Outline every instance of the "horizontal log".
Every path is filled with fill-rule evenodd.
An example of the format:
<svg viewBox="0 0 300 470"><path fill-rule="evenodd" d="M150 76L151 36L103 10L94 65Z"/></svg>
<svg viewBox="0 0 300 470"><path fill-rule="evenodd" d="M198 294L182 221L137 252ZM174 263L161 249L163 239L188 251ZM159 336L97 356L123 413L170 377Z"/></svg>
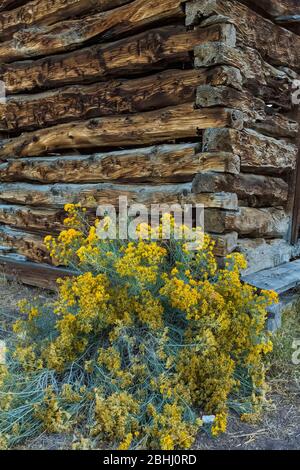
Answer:
<svg viewBox="0 0 300 470"><path fill-rule="evenodd" d="M13 226L22 229L36 230L46 232L46 233L51 232L59 231L63 229L63 221L65 217L65 214L63 210L55 210L22 206L0 204L0 222L6 225Z"/></svg>
<svg viewBox="0 0 300 470"><path fill-rule="evenodd" d="M51 260L47 250L44 244L44 237L41 235L33 234L22 231L16 230L9 227L0 226L0 241L5 244L16 249L18 253L25 256L30 260L40 262L51 263Z"/></svg>
<svg viewBox="0 0 300 470"><path fill-rule="evenodd" d="M132 0L45 0L35 0L28 2L23 5L9 11L5 11L0 14L0 37L2 40L10 37L15 32L32 25L50 25L59 21L77 16L88 12L92 10L103 11L112 9L130 2Z"/></svg>
<svg viewBox="0 0 300 470"><path fill-rule="evenodd" d="M6 10L10 10L19 6L22 4L26 3L27 0L1 0L0 3L0 11Z"/></svg>
<svg viewBox="0 0 300 470"><path fill-rule="evenodd" d="M180 18L184 18L184 13L182 7L183 0L136 0L128 4L115 9L77 19L63 21L51 26L40 26L18 31L11 40L6 41L0 44L0 61L6 61L19 60L36 56L50 55L71 50L82 45L88 41L95 37L105 40L113 38L119 38L121 34L128 32L132 34L136 31L149 26L159 21L168 20L176 20Z"/></svg>
<svg viewBox="0 0 300 470"><path fill-rule="evenodd" d="M187 3L187 12L188 24L197 24L201 20L203 25L221 21L227 21L235 25L237 29L237 44L241 44L259 51L263 58L274 65L287 66L299 70L300 68L300 37L289 31L276 25L271 21L263 17L244 5L234 0L199 0Z"/></svg>
<svg viewBox="0 0 300 470"><path fill-rule="evenodd" d="M281 206L286 205L288 198L288 184L280 178L249 174L245 174L235 175L215 173L202 173L197 175L193 183L193 193L210 193L224 191L230 191L236 193L239 199L251 207L256 207Z"/></svg>
<svg viewBox="0 0 300 470"><path fill-rule="evenodd" d="M10 131L31 130L71 121L109 115L129 113L134 113L177 105L193 101L196 94L196 88L199 83L207 83L212 77L211 72L191 70L169 70L157 74L132 80L122 80L99 83L87 86L72 86L35 95L8 97L4 103L0 105L0 131Z"/></svg>
<svg viewBox="0 0 300 470"><path fill-rule="evenodd" d="M89 155L34 158L14 159L0 165L0 181L6 182L23 181L28 181L46 183L94 183L114 181L125 182L155 182L153 183L192 181L193 177L203 168L203 161L210 158L209 154L200 154L197 144L184 144L180 145L167 145ZM230 161L217 153L213 155L214 160L220 159L222 167L227 166L234 171L236 160Z"/></svg>
<svg viewBox="0 0 300 470"><path fill-rule="evenodd" d="M69 184L37 185L25 183L0 183L0 201L13 205L27 205L35 207L45 207L61 209L68 203L81 203L82 207L90 209L94 209L99 205L112 205L118 207L120 197L127 197L129 204L135 203L144 204L149 207L153 204L203 204L207 207L216 208L222 208L230 210L238 210L238 205L237 196L231 193L197 194L191 192L192 186L190 183L185 184L152 186L138 185L122 185L106 183L94 184Z"/></svg>
<svg viewBox="0 0 300 470"><path fill-rule="evenodd" d="M279 140L260 134L253 130L246 129L240 132L233 129L211 129L204 132L203 141L203 150L207 152L223 151L233 153L241 158L241 169L246 172L281 173L288 170L294 170L296 166L298 147L294 144L289 143L284 140Z"/></svg>
<svg viewBox="0 0 300 470"><path fill-rule="evenodd" d="M102 81L110 77L129 76L162 69L173 64L191 64L191 57L190 53L196 45L204 42L221 40L226 33L227 25L215 25L211 27L189 31L184 26L174 25L149 30L136 35L107 44L98 44L69 53L47 57L41 59L24 61L3 65L0 72L0 79L4 81L7 94L19 93L24 91L28 91L65 85L100 80ZM227 82L227 76L232 77L229 82L238 82L236 73L227 67L226 71L222 68L222 76L216 71L214 75L215 79L222 83Z"/></svg>
<svg viewBox="0 0 300 470"><path fill-rule="evenodd" d="M267 104L273 105L280 109L289 110L293 107L291 98L293 91L294 79L285 72L274 67L265 62L257 51L248 47L241 48L237 47L231 47L221 42L201 44L195 47L195 65L197 68L210 67L218 65L225 65L237 68L241 73L244 86L249 89L256 98L261 98Z"/></svg>
<svg viewBox="0 0 300 470"><path fill-rule="evenodd" d="M250 7L250 8L257 7L262 11L263 11L269 16L275 18L282 15L293 15L300 14L300 6L298 0L240 0L244 3Z"/></svg>
<svg viewBox="0 0 300 470"><path fill-rule="evenodd" d="M252 123L258 120L264 121L266 117L265 105L264 101L255 97L249 92L245 90L240 91L230 86L214 86L205 84L200 86L197 89L196 106L205 108L209 107L222 106L230 107L241 110L245 115L245 121Z"/></svg>
<svg viewBox="0 0 300 470"><path fill-rule="evenodd" d="M61 279L69 276L76 275L76 273L70 270L56 267L40 263L34 263L27 260L20 260L12 254L5 256L0 256L0 268L6 279L32 286L38 287L55 291L57 290L57 279Z"/></svg>
<svg viewBox="0 0 300 470"><path fill-rule="evenodd" d="M175 107L162 108L162 110L130 115L96 118L92 120L67 124L63 124L29 133L25 133L18 137L3 142L0 149L0 159L6 159L12 157L38 156L47 153L52 153L59 150L74 148L80 149L133 146L158 143L172 140L198 136L201 129L231 127L242 128L243 124L241 113L234 110L219 108L211 108L203 110L194 109L193 102Z"/></svg>
<svg viewBox="0 0 300 470"><path fill-rule="evenodd" d="M289 118L282 114L274 113L275 114L266 115L264 119L258 119L256 122L252 123L251 128L262 134L272 137L279 138L296 138L298 134L299 130L299 124L295 121Z"/></svg>
<svg viewBox="0 0 300 470"><path fill-rule="evenodd" d="M289 230L290 218L283 210L275 208L265 208L259 209L247 207L240 207L239 212L211 209L205 209L205 231L218 233L237 232L240 236L272 238L282 238L286 236Z"/></svg>

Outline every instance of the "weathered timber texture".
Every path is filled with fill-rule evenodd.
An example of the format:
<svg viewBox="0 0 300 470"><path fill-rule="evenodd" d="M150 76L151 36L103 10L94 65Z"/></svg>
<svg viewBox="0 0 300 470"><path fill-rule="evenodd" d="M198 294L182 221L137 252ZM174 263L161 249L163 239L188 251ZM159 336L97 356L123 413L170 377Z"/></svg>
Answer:
<svg viewBox="0 0 300 470"><path fill-rule="evenodd" d="M23 206L5 205L0 205L0 222L4 224L13 226L21 229L25 229L42 231L46 233L49 232L60 231L63 227L63 220L65 217L64 211L60 210L56 210Z"/></svg>
<svg viewBox="0 0 300 470"><path fill-rule="evenodd" d="M223 233L228 232L236 232L241 236L245 236L259 238L282 238L287 235L289 228L290 218L282 209L272 208L265 208L259 209L247 207L240 207L238 212L227 211L223 210L209 209L205 209L205 229L209 232Z"/></svg>
<svg viewBox="0 0 300 470"><path fill-rule="evenodd" d="M250 47L238 48L231 47L221 42L214 42L201 45L195 47L195 66L199 68L220 65L226 65L239 69L243 78L243 83L253 94L257 98L261 98L268 104L275 105L282 109L289 110L292 108L291 96L293 91L293 87L294 79L287 74L284 70L280 70L264 61L259 53Z"/></svg>
<svg viewBox="0 0 300 470"><path fill-rule="evenodd" d="M237 248L238 240L238 234L234 232L230 233L228 233L224 235L221 235L211 234L211 237L215 243L214 250L214 254L217 256L222 257L226 256L231 253Z"/></svg>
<svg viewBox="0 0 300 470"><path fill-rule="evenodd" d="M4 42L0 45L0 60L17 60L36 56L49 55L73 49L96 37L104 40L117 37L125 33L130 31L131 34L139 29L145 28L156 22L166 20L175 20L184 17L181 0L136 0L128 4L109 11L88 16L78 19L63 21L54 25L28 29L18 31L11 40Z"/></svg>
<svg viewBox="0 0 300 470"><path fill-rule="evenodd" d="M192 102L195 98L197 84L206 83L212 79L213 74L203 71L189 70L185 71L177 70L168 70L158 74L132 80L117 80L85 86L79 86L67 87L43 94L12 97L7 99L5 103L0 104L0 130L5 131L31 130L37 128L47 127L57 124L75 120L110 115L129 113L134 113Z"/></svg>
<svg viewBox="0 0 300 470"><path fill-rule="evenodd" d="M235 155L223 152L207 153L199 153L197 144L184 144L180 145L168 145L90 155L75 156L47 157L37 157L16 159L0 164L0 182L22 181L46 183L54 183L58 182L69 183L89 183L115 181L124 182L151 182L155 184L167 182L190 182L197 173L207 171L236 174L240 173L240 159Z"/></svg>
<svg viewBox="0 0 300 470"><path fill-rule="evenodd" d="M186 64L191 62L190 53L196 45L208 42L221 40L226 31L227 25L214 25L210 27L187 32L182 25L171 25L157 29L153 29L112 43L95 45L69 53L56 56L52 56L32 61L17 62L3 65L0 71L0 77L4 82L7 93L19 93L23 91L54 87L69 84L80 83L98 80L104 80L108 78L138 74L165 68L178 63ZM216 71L216 81L218 76Z"/></svg>
<svg viewBox="0 0 300 470"><path fill-rule="evenodd" d="M95 208L100 204L117 206L119 202L119 197L126 196L129 203L139 203L144 204L148 207L152 204L156 204L163 203L167 204L186 203L193 203L202 202L201 195L191 194L191 184L165 185L150 186L140 185L123 185L106 183L94 184L65 184L43 185L36 185L24 183L4 183L0 185L0 200L12 204L22 204L40 207L63 208L65 204L81 202L82 207ZM230 198L222 198L224 204L227 199L228 204L235 200L235 196Z"/></svg>
<svg viewBox="0 0 300 470"><path fill-rule="evenodd" d="M203 24L221 21L227 21L234 24L237 29L237 43L254 49L258 49L261 55L272 64L290 67L296 69L300 69L300 37L293 33L274 24L273 22L266 19L247 7L234 0L196 0L187 4L187 20L188 24L195 24L201 18ZM203 22L204 18L208 18L207 23Z"/></svg>
<svg viewBox="0 0 300 470"><path fill-rule="evenodd" d="M280 140L260 134L253 130L247 129L240 132L233 129L211 129L204 132L203 141L203 149L208 152L222 151L231 152L237 155L241 158L241 166L242 170L247 172L274 173L281 173L287 170L293 170L296 168L297 154L297 145L289 143L284 140Z"/></svg>
<svg viewBox="0 0 300 470"><path fill-rule="evenodd" d="M25 284L55 291L57 290L57 279L60 279L76 275L76 273L66 269L59 268L45 264L20 260L11 255L6 256L0 256L0 268L6 279L16 281Z"/></svg>
<svg viewBox="0 0 300 470"><path fill-rule="evenodd" d="M256 6L263 11L268 15L274 18L285 15L295 15L300 14L300 6L298 0L240 0L251 8Z"/></svg>
<svg viewBox="0 0 300 470"><path fill-rule="evenodd" d="M0 236L2 241L9 246L13 247L17 249L19 253L25 256L30 260L40 262L51 263L51 259L43 242L44 236L13 229L9 227L0 226Z"/></svg>
<svg viewBox="0 0 300 470"><path fill-rule="evenodd" d="M230 174L210 173L206 173L198 174L195 179L193 185L193 191L196 193L203 193L208 192L210 193L223 191L227 192L231 191L237 194L238 198L252 207L258 207L279 206L286 205L288 197L288 186L286 182L280 178L249 174L231 175Z"/></svg>
<svg viewBox="0 0 300 470"><path fill-rule="evenodd" d="M103 11L112 9L130 2L131 0L50 0L33 0L19 7L9 11L5 11L0 14L0 38L4 39L11 36L15 32L32 25L50 25L64 19L70 18L87 12L92 9L99 11Z"/></svg>
<svg viewBox="0 0 300 470"><path fill-rule="evenodd" d="M194 109L192 102L174 107L164 108L158 111L121 116L115 116L103 118L98 118L88 121L60 125L30 133L24 133L19 137L6 141L1 145L0 154L0 159L6 159L12 157L36 156L60 150L73 148L82 149L97 147L117 147L148 144L159 142L165 142L170 140L198 136L200 130L215 127L219 128L226 127L234 127L241 128L243 124L241 113L235 110L219 108L212 108L200 110Z"/></svg>

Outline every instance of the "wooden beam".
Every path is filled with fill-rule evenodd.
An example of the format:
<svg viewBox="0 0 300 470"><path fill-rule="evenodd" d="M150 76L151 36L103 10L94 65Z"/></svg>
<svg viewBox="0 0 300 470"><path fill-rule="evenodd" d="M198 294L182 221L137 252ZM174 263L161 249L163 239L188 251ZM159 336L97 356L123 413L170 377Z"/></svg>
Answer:
<svg viewBox="0 0 300 470"><path fill-rule="evenodd" d="M235 192L240 200L246 203L251 207L256 207L281 206L286 205L288 197L288 185L283 179L258 175L246 174L235 175L216 173L206 173L198 174L195 179L193 185L193 192L198 193L228 191Z"/></svg>
<svg viewBox="0 0 300 470"><path fill-rule="evenodd" d="M224 151L233 153L241 158L241 170L247 172L272 173L276 173L280 174L287 171L295 170L297 157L297 146L284 140L280 140L260 134L253 130L245 129L240 132L233 129L212 129L205 131L203 139L203 149L208 152L213 152Z"/></svg>
<svg viewBox="0 0 300 470"><path fill-rule="evenodd" d="M66 52L82 45L93 38L104 40L121 37L122 34L130 32L131 35L138 30L145 29L151 25L159 21L172 21L184 18L184 13L182 7L182 0L136 0L128 4L112 10L105 12L87 16L78 19L62 21L51 26L40 26L37 28L26 29L18 31L12 39L0 44L0 59L5 61L18 60L35 56L51 55L60 52Z"/></svg>
<svg viewBox="0 0 300 470"><path fill-rule="evenodd" d="M201 20L201 25L210 24L221 21L227 21L235 25L237 32L237 45L243 45L258 50L264 59L275 65L286 66L299 70L300 68L300 37L292 32L280 27L267 19L264 18L249 8L234 0L198 0L187 4L188 25L199 23Z"/></svg>
<svg viewBox="0 0 300 470"><path fill-rule="evenodd" d="M59 231L63 229L63 221L65 217L65 214L63 210L56 210L31 207L27 206L7 205L0 204L0 223L18 228L20 229L34 231L34 230L41 231L46 233Z"/></svg>
<svg viewBox="0 0 300 470"><path fill-rule="evenodd" d="M246 4L250 7L257 6L260 10L265 12L268 15L274 18L281 15L285 15L300 14L300 6L298 0L240 0Z"/></svg>
<svg viewBox="0 0 300 470"><path fill-rule="evenodd" d="M220 40L225 32L224 25L215 25L211 27L189 31L184 26L172 25L145 31L136 35L107 44L97 44L90 47L59 55L47 57L37 60L30 60L2 65L0 73L0 78L5 84L6 93L10 94L71 84L82 83L86 84L91 81L104 80L111 77L130 76L158 70L177 64L191 64L191 51L195 46L204 42ZM225 80L238 83L237 74L227 67L227 76L224 68L220 68L223 74L215 71L212 79L224 84ZM209 75L209 71L205 71L205 75Z"/></svg>
<svg viewBox="0 0 300 470"><path fill-rule="evenodd" d="M32 261L43 262L50 264L51 260L50 256L44 244L44 236L13 229L9 227L5 226L0 226L0 237L1 243L5 244L16 249L18 253L25 256Z"/></svg>
<svg viewBox="0 0 300 470"><path fill-rule="evenodd" d="M130 115L97 118L93 120L60 125L30 133L25 133L18 137L3 142L0 149L0 161L13 157L39 156L43 154L71 148L83 149L133 146L171 141L175 139L183 139L189 137L197 137L201 129L231 127L242 128L243 122L241 113L235 110L219 108L213 108L202 110L194 109L194 103L165 108L161 110Z"/></svg>
<svg viewBox="0 0 300 470"><path fill-rule="evenodd" d="M99 205L111 205L118 207L119 201L119 197L128 197L128 204L137 203L145 204L148 208L153 204L203 204L207 207L216 208L222 208L230 210L237 210L238 206L237 195L230 193L197 194L191 192L192 184L189 183L185 184L148 186L144 185L125 185L105 183L95 184L68 184L36 185L25 183L0 183L0 201L13 205L29 205L33 207L43 207L63 209L65 204L70 203L76 203L80 202L82 206L91 209L95 209Z"/></svg>
<svg viewBox="0 0 300 470"><path fill-rule="evenodd" d="M27 285L34 286L55 291L57 290L57 279L60 279L73 276L77 274L75 271L70 270L39 263L34 263L29 261L21 261L17 259L12 255L5 256L0 256L0 268L2 272L8 280L13 280Z"/></svg>
<svg viewBox="0 0 300 470"><path fill-rule="evenodd" d="M67 87L50 92L24 96L8 97L4 104L0 103L0 131L12 131L29 130L51 126L65 122L102 116L130 113L134 113L177 105L195 100L197 84L208 82L211 78L211 72L191 70L168 70L157 74L132 80L117 80L85 86L80 85Z"/></svg>
<svg viewBox="0 0 300 470"><path fill-rule="evenodd" d="M130 2L132 0L45 0L35 0L28 2L23 5L9 11L5 11L0 14L0 37L2 40L11 37L13 33L29 27L33 25L50 25L54 23L86 13L96 10L100 12L112 9Z"/></svg>

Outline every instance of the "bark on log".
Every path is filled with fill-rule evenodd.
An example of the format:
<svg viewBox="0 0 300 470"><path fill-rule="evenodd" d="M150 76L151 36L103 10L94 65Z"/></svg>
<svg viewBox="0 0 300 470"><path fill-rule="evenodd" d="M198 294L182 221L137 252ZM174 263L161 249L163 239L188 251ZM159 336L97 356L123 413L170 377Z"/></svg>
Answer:
<svg viewBox="0 0 300 470"><path fill-rule="evenodd" d="M215 22L226 21L234 24L237 29L237 44L243 45L258 50L264 59L275 65L286 66L299 70L300 68L300 37L264 18L249 8L234 0L198 0L187 3L187 25L196 24L201 20L203 25L211 24Z"/></svg>
<svg viewBox="0 0 300 470"><path fill-rule="evenodd" d="M288 75L285 71L277 69L264 61L258 52L250 48L234 48L220 42L212 43L203 44L195 47L195 65L197 68L210 67L218 65L225 65L237 68L241 71L244 85L251 91L253 95L264 100L266 104L274 105L280 109L289 110L293 107L291 98L293 90L294 79Z"/></svg>
<svg viewBox="0 0 300 470"><path fill-rule="evenodd" d="M0 37L2 40L10 37L15 32L33 25L50 25L59 21L96 10L100 12L112 9L128 3L133 0L63 0L34 0L9 11L5 11L0 14Z"/></svg>
<svg viewBox="0 0 300 470"><path fill-rule="evenodd" d="M128 4L109 11L88 16L84 18L63 21L54 25L22 30L14 34L14 36L11 40L4 42L0 45L0 61L4 61L19 60L36 56L49 55L73 49L85 43L95 37L105 40L118 37L127 32L131 34L140 29L145 28L158 21L166 21L175 20L184 18L184 13L182 7L183 0L136 0Z"/></svg>
<svg viewBox="0 0 300 470"><path fill-rule="evenodd" d="M34 130L32 129L47 127L65 122L102 116L129 113L134 113L192 102L195 98L197 85L209 82L213 76L211 72L191 70L184 71L178 70L168 70L158 74L132 80L121 80L94 84L87 86L72 86L41 94L12 97L8 97L4 103L0 105L0 131L7 131Z"/></svg>
<svg viewBox="0 0 300 470"><path fill-rule="evenodd" d="M99 44L73 52L60 55L47 57L37 60L12 63L3 65L1 70L0 77L5 84L5 91L9 94L38 89L80 83L98 80L104 80L111 77L129 76L162 69L173 64L187 64L191 63L190 53L196 45L206 42L220 40L224 33L224 25L219 25L187 32L183 26L173 25L147 31L131 37L107 44ZM228 68L221 68L222 77L217 70L214 75L214 79L221 84L228 81L238 83L237 73Z"/></svg>
<svg viewBox="0 0 300 470"><path fill-rule="evenodd" d="M282 238L286 236L289 230L290 218L283 210L275 208L265 208L259 209L247 207L241 207L238 212L210 209L205 210L205 231L220 233L231 232L233 231L242 236L271 238Z"/></svg>
<svg viewBox="0 0 300 470"><path fill-rule="evenodd" d="M28 205L35 207L47 207L61 209L68 203L76 203L80 202L82 206L90 209L94 209L99 205L113 205L118 208L119 201L119 197L127 197L129 204L135 203L144 204L148 207L152 204L203 204L207 207L216 208L222 208L230 210L238 210L238 205L237 196L231 193L197 194L191 192L192 184L164 185L159 186L131 185L125 185L104 183L100 184L65 184L43 185L36 185L24 183L2 183L0 186L0 200L9 204Z"/></svg>
<svg viewBox="0 0 300 470"><path fill-rule="evenodd" d="M239 132L232 129L211 129L204 132L203 141L203 151L208 152L217 152L221 151L230 152L241 157L241 169L246 172L275 173L282 173L288 170L294 170L296 166L297 156L297 146L283 140L279 140L259 134L255 131L248 129Z"/></svg>
<svg viewBox="0 0 300 470"><path fill-rule="evenodd" d="M251 207L257 207L282 206L286 205L288 197L288 184L280 178L276 178L258 175L246 174L235 175L215 173L206 173L198 174L193 183L193 193L199 193L229 191L236 193L239 199Z"/></svg>
<svg viewBox="0 0 300 470"><path fill-rule="evenodd" d="M52 153L59 150L73 148L82 149L110 147L119 147L159 143L172 140L198 136L201 129L231 127L242 128L243 120L240 111L217 108L203 110L194 109L192 102L174 107L165 108L161 110L131 115L115 116L104 118L98 118L88 121L60 125L30 133L25 133L19 137L5 141L2 145L0 151L0 160L15 157L37 156L47 153Z"/></svg>

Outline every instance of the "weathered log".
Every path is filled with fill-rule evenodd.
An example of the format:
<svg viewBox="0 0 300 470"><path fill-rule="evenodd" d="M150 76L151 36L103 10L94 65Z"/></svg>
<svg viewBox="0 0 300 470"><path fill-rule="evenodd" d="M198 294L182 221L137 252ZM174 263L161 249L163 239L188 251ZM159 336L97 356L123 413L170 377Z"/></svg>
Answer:
<svg viewBox="0 0 300 470"><path fill-rule="evenodd" d="M82 206L90 209L94 209L99 205L111 205L118 207L120 197L127 197L129 204L135 203L144 204L149 207L153 204L203 204L207 207L216 208L222 208L230 210L238 210L238 205L237 196L232 193L197 194L191 192L192 184L163 185L159 186L131 185L122 185L105 183L99 184L65 184L43 185L36 185L24 183L2 183L0 186L0 200L9 204L28 205L35 207L47 207L61 209L68 203L76 203L80 202Z"/></svg>
<svg viewBox="0 0 300 470"><path fill-rule="evenodd" d="M110 77L129 76L162 69L173 64L187 64L191 63L190 53L196 45L204 42L221 40L226 31L227 25L215 25L209 28L197 29L187 32L183 26L175 25L150 30L109 44L99 44L73 52L60 55L47 57L37 60L12 63L3 65L1 70L0 77L4 82L6 91L9 94L42 88L49 88L69 84L73 84L98 80L104 80ZM223 67L213 73L216 83L224 84L241 82L242 80L237 71L229 67Z"/></svg>
<svg viewBox="0 0 300 470"><path fill-rule="evenodd" d="M30 130L76 120L116 114L133 113L167 107L193 101L195 98L197 85L201 83L207 83L213 76L211 72L191 70L184 71L178 70L169 70L161 73L133 80L121 80L94 84L87 86L72 86L36 95L8 97L4 103L0 105L0 131L9 131Z"/></svg>
<svg viewBox="0 0 300 470"><path fill-rule="evenodd" d="M198 136L201 129L231 127L242 128L243 120L240 111L218 108L211 108L204 110L194 109L193 102L175 107L162 108L162 110L129 115L98 118L88 121L60 125L30 133L25 133L18 137L3 142L0 151L0 159L6 159L12 157L38 156L47 153L52 153L58 150L74 148L80 149L111 147L121 147L133 145L140 145L164 142L176 139Z"/></svg>
<svg viewBox="0 0 300 470"><path fill-rule="evenodd" d="M92 10L103 11L109 10L128 3L132 0L51 0L33 0L10 11L5 11L0 14L0 37L2 40L10 37L15 32L32 25L50 25L59 21L77 16L81 14L87 13Z"/></svg>
<svg viewBox="0 0 300 470"><path fill-rule="evenodd" d="M203 44L195 47L195 66L199 68L216 66L217 65L225 65L237 68L241 71L244 85L251 91L253 95L264 100L266 104L270 104L282 109L289 110L293 107L291 98L293 91L294 79L287 74L285 70L280 70L272 66L265 62L257 51L248 47L241 48L235 47L231 47L221 42Z"/></svg>
<svg viewBox="0 0 300 470"><path fill-rule="evenodd" d="M271 137L280 138L296 138L299 132L299 124L295 121L289 118L282 114L276 113L268 115L263 119L258 119L256 122L252 123L251 127L258 132L266 135Z"/></svg>
<svg viewBox="0 0 300 470"><path fill-rule="evenodd" d="M198 0L187 3L187 24L197 24L201 20L203 25L223 21L227 21L234 24L237 29L237 44L243 44L248 47L258 50L263 57L274 65L288 66L295 69L300 69L300 37L264 18L249 8L234 0ZM208 20L203 22L206 18Z"/></svg>
<svg viewBox="0 0 300 470"><path fill-rule="evenodd" d="M26 3L27 0L1 0L0 3L0 11L6 10L10 10L19 6L22 4Z"/></svg>
<svg viewBox="0 0 300 470"><path fill-rule="evenodd" d="M49 55L73 49L85 43L95 37L105 40L118 37L128 31L132 34L139 29L145 28L158 21L184 18L184 13L181 5L184 0L140 0L136 0L128 4L109 11L92 15L77 19L63 21L48 27L47 26L22 30L16 33L12 39L0 44L0 60L4 61L19 60L36 56Z"/></svg>
<svg viewBox="0 0 300 470"><path fill-rule="evenodd" d="M7 162L0 164L0 182L15 182L66 183L95 183L112 181L137 183L146 182L151 182L155 184L173 182L190 182L197 173L204 171L213 171L238 174L240 167L240 159L235 155L223 152L207 153L200 153L197 144L185 144L181 145L168 145L121 151L90 155L32 158L12 159Z"/></svg>
<svg viewBox="0 0 300 470"><path fill-rule="evenodd" d="M251 207L256 207L281 206L287 204L288 194L288 184L280 178L248 174L232 175L228 174L212 173L202 173L197 175L193 183L193 192L198 193L228 191L236 193L239 199Z"/></svg>
<svg viewBox="0 0 300 470"><path fill-rule="evenodd" d="M250 8L257 7L262 11L264 11L269 16L275 18L282 15L293 15L300 14L300 6L298 0L241 0L241 2L249 6Z"/></svg>
<svg viewBox="0 0 300 470"><path fill-rule="evenodd" d="M215 255L218 256L222 257L226 256L230 254L236 249L238 242L238 234L235 232L231 232L233 233L228 233L224 235L211 234L211 238L215 243L214 250L213 250Z"/></svg>
<svg viewBox="0 0 300 470"><path fill-rule="evenodd" d="M265 108L265 104L263 100L255 98L251 93L245 90L240 91L229 86L220 86L202 85L197 88L196 102L197 106L207 108L207 107L222 106L230 107L241 110L245 115L245 121L252 123L258 120L264 121L266 115Z"/></svg>
<svg viewBox="0 0 300 470"><path fill-rule="evenodd" d="M16 227L22 229L37 230L45 232L53 232L63 230L63 220L65 216L64 211L60 210L43 209L25 206L4 205L0 205L0 222L4 224Z"/></svg>
<svg viewBox="0 0 300 470"><path fill-rule="evenodd" d="M43 241L44 237L41 235L33 234L22 231L15 230L9 227L0 226L0 238L1 242L10 246L14 247L19 253L25 256L30 260L40 262L51 263L51 260Z"/></svg>
<svg viewBox="0 0 300 470"><path fill-rule="evenodd" d="M71 276L76 275L76 273L70 270L56 267L45 264L31 262L28 260L19 260L20 256L16 256L12 254L5 256L0 256L0 268L6 279L16 281L27 285L34 286L55 291L57 290L57 279L60 279Z"/></svg>
<svg viewBox="0 0 300 470"><path fill-rule="evenodd" d="M290 218L283 210L275 208L265 208L259 209L247 207L241 207L238 212L210 209L205 209L205 231L218 233L235 232L242 236L272 238L282 238L286 236L289 230Z"/></svg>
<svg viewBox="0 0 300 470"><path fill-rule="evenodd" d="M208 152L216 152L223 151L233 153L241 158L241 169L246 172L275 173L281 173L288 170L294 170L296 166L297 156L297 146L283 140L279 140L260 134L253 130L247 129L240 132L230 129L212 129L205 131L203 138L203 151Z"/></svg>

